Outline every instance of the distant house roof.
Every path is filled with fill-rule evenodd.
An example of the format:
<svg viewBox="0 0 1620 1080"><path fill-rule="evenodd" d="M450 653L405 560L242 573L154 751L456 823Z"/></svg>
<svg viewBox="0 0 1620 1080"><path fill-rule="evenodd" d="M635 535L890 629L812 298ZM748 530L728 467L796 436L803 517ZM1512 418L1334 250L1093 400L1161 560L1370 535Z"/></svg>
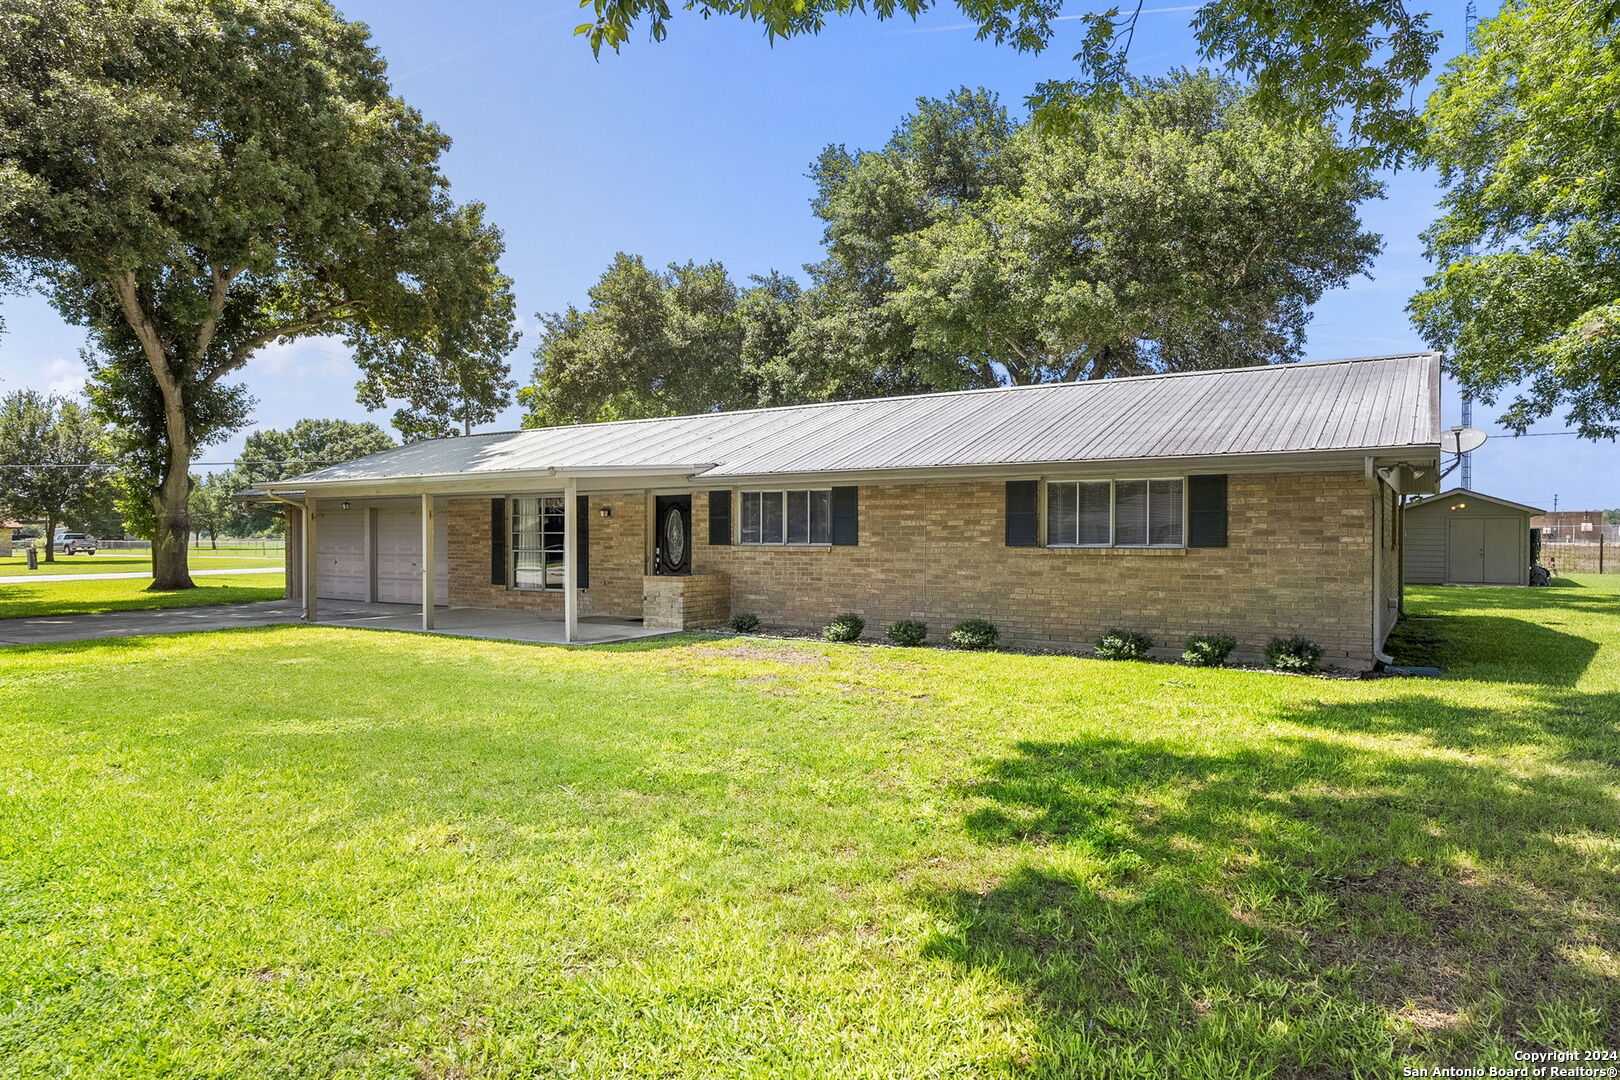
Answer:
<svg viewBox="0 0 1620 1080"><path fill-rule="evenodd" d="M918 395L536 429L418 442L276 483L277 487L555 470L701 474L706 478L1090 462L1329 451L1437 450L1439 435L1439 353L1424 353Z"/></svg>
<svg viewBox="0 0 1620 1080"><path fill-rule="evenodd" d="M1409 509L1445 500L1459 498L1489 502L1534 515L1546 513L1541 509L1464 488L1458 487L1430 496L1416 500L1406 505Z"/></svg>

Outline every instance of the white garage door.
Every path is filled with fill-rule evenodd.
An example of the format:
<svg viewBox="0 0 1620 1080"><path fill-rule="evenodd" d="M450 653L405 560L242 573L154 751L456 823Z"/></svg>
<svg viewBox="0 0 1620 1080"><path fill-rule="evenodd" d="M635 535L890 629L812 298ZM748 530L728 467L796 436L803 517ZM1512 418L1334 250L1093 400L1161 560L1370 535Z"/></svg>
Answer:
<svg viewBox="0 0 1620 1080"><path fill-rule="evenodd" d="M363 601L367 599L368 581L365 552L365 533L367 514L361 510L318 513L317 527L317 595L322 598Z"/></svg>
<svg viewBox="0 0 1620 1080"><path fill-rule="evenodd" d="M376 549L377 553L377 598L378 602L421 604L421 518L418 510L380 510L377 515ZM448 555L448 518L441 513L435 520L436 605L447 603Z"/></svg>

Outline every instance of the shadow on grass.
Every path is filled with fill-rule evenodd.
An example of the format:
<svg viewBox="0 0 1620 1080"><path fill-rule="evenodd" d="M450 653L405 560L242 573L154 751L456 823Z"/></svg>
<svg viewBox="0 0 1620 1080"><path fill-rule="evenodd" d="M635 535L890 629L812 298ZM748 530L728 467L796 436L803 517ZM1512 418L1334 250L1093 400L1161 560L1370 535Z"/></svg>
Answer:
<svg viewBox="0 0 1620 1080"><path fill-rule="evenodd" d="M1497 615L1462 614L1458 615L1420 615L1404 618L1391 634L1385 648L1401 664L1441 667L1451 675L1485 680L1573 687L1578 682L1600 650L1597 641L1551 628L1543 623Z"/></svg>
<svg viewBox="0 0 1620 1080"><path fill-rule="evenodd" d="M1374 1075L1411 1053L1448 1065L1506 1060L1515 1046L1567 1048L1613 1044L1620 1006L1615 954L1620 951L1620 890L1613 871L1616 739L1620 695L1551 695L1534 705L1521 733L1559 730L1579 764L1530 776L1449 753L1378 752L1319 738L1280 738L1261 750L1205 751L1190 745L1099 738L1019 745L1018 754L992 763L966 794L985 803L963 823L976 841L1026 851L1017 870L988 887L934 893L926 901L945 926L927 946L929 956L1005 978L1024 990L1043 1026L1041 1074L1252 1076ZM1416 696L1392 703L1393 714L1425 717L1420 728L1448 746L1496 736L1483 713ZM1383 729L1357 706L1321 704L1278 718L1328 730ZM1579 700L1584 716L1559 716Z"/></svg>
<svg viewBox="0 0 1620 1080"><path fill-rule="evenodd" d="M199 585L195 589L167 592L134 591L130 594L108 598L73 598L51 589L52 582L29 586L0 581L0 620L51 617L129 611L147 611L258 602L284 599L283 586ZM75 586L80 582L58 583Z"/></svg>

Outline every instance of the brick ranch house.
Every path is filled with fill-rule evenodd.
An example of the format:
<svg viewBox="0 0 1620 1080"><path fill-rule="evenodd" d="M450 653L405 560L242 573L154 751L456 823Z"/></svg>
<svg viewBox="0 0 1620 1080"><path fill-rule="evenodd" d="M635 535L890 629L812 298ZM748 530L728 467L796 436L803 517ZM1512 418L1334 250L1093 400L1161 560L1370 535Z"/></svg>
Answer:
<svg viewBox="0 0 1620 1080"><path fill-rule="evenodd" d="M323 599L419 605L426 629L443 607L527 612L562 623L562 640L575 641L581 618L640 620L647 629L714 628L734 613L756 613L766 628L814 630L842 611L862 614L872 633L898 618L925 620L935 641L962 618L990 619L1012 647L1080 651L1110 626L1148 631L1169 651L1196 632L1235 635L1240 656L1255 657L1273 636L1300 633L1322 644L1327 663L1354 668L1372 667L1400 610L1401 495L1434 492L1439 460L1439 354L1417 354L875 399L486 434L416 443L244 493L288 506L288 589L315 622Z"/></svg>

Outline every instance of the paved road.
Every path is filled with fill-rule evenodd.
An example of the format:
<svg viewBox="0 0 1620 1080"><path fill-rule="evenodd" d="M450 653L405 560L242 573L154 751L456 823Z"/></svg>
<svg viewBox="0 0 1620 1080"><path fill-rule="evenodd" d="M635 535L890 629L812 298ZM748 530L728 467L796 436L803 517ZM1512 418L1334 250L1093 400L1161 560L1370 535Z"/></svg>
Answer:
<svg viewBox="0 0 1620 1080"><path fill-rule="evenodd" d="M35 574L0 577L0 588L9 583L32 582L51 582L151 578L152 574L148 571L122 572L40 575ZM207 576L275 573L283 569L280 565L254 568L204 569L191 570L192 576Z"/></svg>

